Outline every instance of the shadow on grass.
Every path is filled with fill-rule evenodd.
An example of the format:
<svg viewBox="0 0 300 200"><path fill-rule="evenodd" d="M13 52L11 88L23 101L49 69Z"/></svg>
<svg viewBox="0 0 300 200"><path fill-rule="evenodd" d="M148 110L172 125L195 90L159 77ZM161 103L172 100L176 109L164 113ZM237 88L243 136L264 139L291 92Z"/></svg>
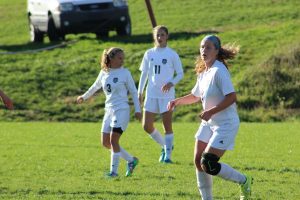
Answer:
<svg viewBox="0 0 300 200"><path fill-rule="evenodd" d="M98 39L98 40L93 37L91 37L88 35L82 35L78 37L78 41L83 40L96 40L100 43L107 42L130 43L132 44L147 43L152 43L153 41L152 37L152 33L148 33L150 34L142 34L122 37L118 36L114 36L107 38ZM30 42L22 44L4 45L0 45L0 50L5 51L1 53L4 54L11 54L18 53L35 50L61 44L63 43L59 42L43 43L32 43ZM219 32L211 30L205 30L207 31L193 32L178 32L170 33L170 40L180 40L189 39L203 35L210 34L215 34L219 33ZM66 40L65 43L71 42L70 40Z"/></svg>
<svg viewBox="0 0 300 200"><path fill-rule="evenodd" d="M152 33L148 33L150 34L145 34L135 35L123 37L117 36L113 36L109 38L104 38L101 40L100 38L99 42L106 41L112 42L127 43L137 44L138 43L152 43L153 41L152 37ZM206 30L208 31L192 32L178 32L170 33L169 40L180 40L189 39L203 35L211 34L215 34L219 33L219 32L211 30Z"/></svg>
<svg viewBox="0 0 300 200"><path fill-rule="evenodd" d="M2 50L6 52L21 52L30 50L34 50L43 48L47 48L47 47L55 45L59 45L61 42L43 43L33 43L30 42L22 44L4 45L0 45L0 50Z"/></svg>

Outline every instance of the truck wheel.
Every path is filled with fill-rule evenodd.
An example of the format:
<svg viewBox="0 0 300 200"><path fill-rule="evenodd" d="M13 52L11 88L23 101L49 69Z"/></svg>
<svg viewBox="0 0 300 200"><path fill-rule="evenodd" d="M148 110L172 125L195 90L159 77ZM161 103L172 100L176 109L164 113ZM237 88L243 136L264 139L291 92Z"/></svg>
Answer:
<svg viewBox="0 0 300 200"><path fill-rule="evenodd" d="M96 34L96 38L99 39L108 38L109 34L109 31L102 31L94 33Z"/></svg>
<svg viewBox="0 0 300 200"><path fill-rule="evenodd" d="M49 39L51 42L60 40L61 38L61 37L58 31L55 26L54 21L52 17L50 17L48 21L48 25L47 32Z"/></svg>
<svg viewBox="0 0 300 200"><path fill-rule="evenodd" d="M127 23L124 24L124 25L117 27L116 32L117 30L117 35L120 36L130 36L131 34L131 23L129 19L127 22Z"/></svg>
<svg viewBox="0 0 300 200"><path fill-rule="evenodd" d="M43 42L44 34L36 28L35 27L31 22L29 22L30 24L30 40L31 42L40 43L38 42Z"/></svg>

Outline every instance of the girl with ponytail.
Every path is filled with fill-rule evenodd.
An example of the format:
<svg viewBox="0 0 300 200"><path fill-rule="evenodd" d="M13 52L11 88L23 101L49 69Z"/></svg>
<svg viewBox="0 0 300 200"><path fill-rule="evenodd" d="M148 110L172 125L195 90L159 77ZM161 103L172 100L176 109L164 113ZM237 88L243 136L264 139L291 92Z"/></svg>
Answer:
<svg viewBox="0 0 300 200"><path fill-rule="evenodd" d="M238 131L240 121L237 113L236 104L236 94L230 76L226 60L234 58L238 51L237 47L222 47L220 39L214 35L208 35L200 42L200 53L195 63L195 70L197 74L197 81L190 94L176 99L169 102L168 109L172 110L175 106L191 104L201 101L203 110L199 115L202 121L196 135L194 162L196 167L196 171L197 183L199 191L203 200L213 200L212 189L212 176L217 176L222 178L240 184L241 192L240 200L250 199L252 178L248 175L243 174L226 164L219 161L227 150L232 150L234 146L234 141Z"/></svg>
<svg viewBox="0 0 300 200"><path fill-rule="evenodd" d="M112 178L118 176L119 157L124 158L127 162L127 167L126 176L131 176L135 167L138 163L138 159L130 154L119 145L119 140L128 125L130 117L130 109L128 101L128 91L131 95L133 100L135 111L135 117L140 121L142 116L136 88L134 81L129 70L123 67L124 59L124 52L122 49L115 47L111 47L111 48L104 50L100 61L101 70L94 84L82 95L77 98L77 103L81 103L89 98L98 90L102 88L106 97L105 106L105 114L102 122L101 137L102 145L106 148L111 150L111 158L110 171L107 175Z"/></svg>

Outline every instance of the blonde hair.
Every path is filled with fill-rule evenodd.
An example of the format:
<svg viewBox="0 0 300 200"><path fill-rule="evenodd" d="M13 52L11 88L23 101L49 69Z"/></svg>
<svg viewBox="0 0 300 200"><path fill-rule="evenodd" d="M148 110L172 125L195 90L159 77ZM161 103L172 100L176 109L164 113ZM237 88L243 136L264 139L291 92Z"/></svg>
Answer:
<svg viewBox="0 0 300 200"><path fill-rule="evenodd" d="M219 50L218 54L216 59L223 63L226 67L228 69L227 59L228 60L233 59L237 54L239 51L239 46L237 46L234 44L228 44L223 47L220 47ZM206 68L205 66L205 62L202 59L200 54L199 56L197 56L195 63L195 70L197 74L199 74L203 72ZM218 39L220 40L219 37Z"/></svg>
<svg viewBox="0 0 300 200"><path fill-rule="evenodd" d="M101 59L100 57L100 63L101 69L102 69L107 72L108 70L109 72L110 64L111 59L112 59L119 53L123 53L124 55L124 51L120 48L116 47L110 47L112 48L104 49Z"/></svg>

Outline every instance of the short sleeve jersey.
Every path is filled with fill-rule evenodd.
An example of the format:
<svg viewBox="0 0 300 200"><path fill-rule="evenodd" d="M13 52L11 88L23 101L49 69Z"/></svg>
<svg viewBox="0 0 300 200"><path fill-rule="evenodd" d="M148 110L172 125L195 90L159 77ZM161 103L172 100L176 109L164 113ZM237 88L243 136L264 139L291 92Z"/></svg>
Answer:
<svg viewBox="0 0 300 200"><path fill-rule="evenodd" d="M101 70L95 82L83 96L84 99L88 99L91 96L98 90L102 88L105 94L106 98L105 104L105 108L111 109L115 111L120 109L129 107L128 100L128 90L131 94L133 99L136 112L140 112L140 106L138 102L137 91L134 81L131 75L130 71L122 67L117 69L111 69L107 72Z"/></svg>
<svg viewBox="0 0 300 200"><path fill-rule="evenodd" d="M195 96L201 98L202 102L203 110L207 110L219 104L225 97L228 94L235 92L233 85L231 81L230 74L228 70L224 64L220 61L216 60L212 66L207 70L198 75L196 84L195 85L191 92ZM235 102L232 105L221 111L213 115L211 118L212 121L221 122L230 119L234 119L238 118L237 110Z"/></svg>
<svg viewBox="0 0 300 200"><path fill-rule="evenodd" d="M161 88L169 82L171 82L174 77L174 73L183 73L182 64L178 55L174 50L168 47L162 48L154 47L145 52L140 68L141 71L148 74L148 83L146 91L146 96L152 98L175 98L175 91L174 87L171 87L170 91L166 93L162 92Z"/></svg>

